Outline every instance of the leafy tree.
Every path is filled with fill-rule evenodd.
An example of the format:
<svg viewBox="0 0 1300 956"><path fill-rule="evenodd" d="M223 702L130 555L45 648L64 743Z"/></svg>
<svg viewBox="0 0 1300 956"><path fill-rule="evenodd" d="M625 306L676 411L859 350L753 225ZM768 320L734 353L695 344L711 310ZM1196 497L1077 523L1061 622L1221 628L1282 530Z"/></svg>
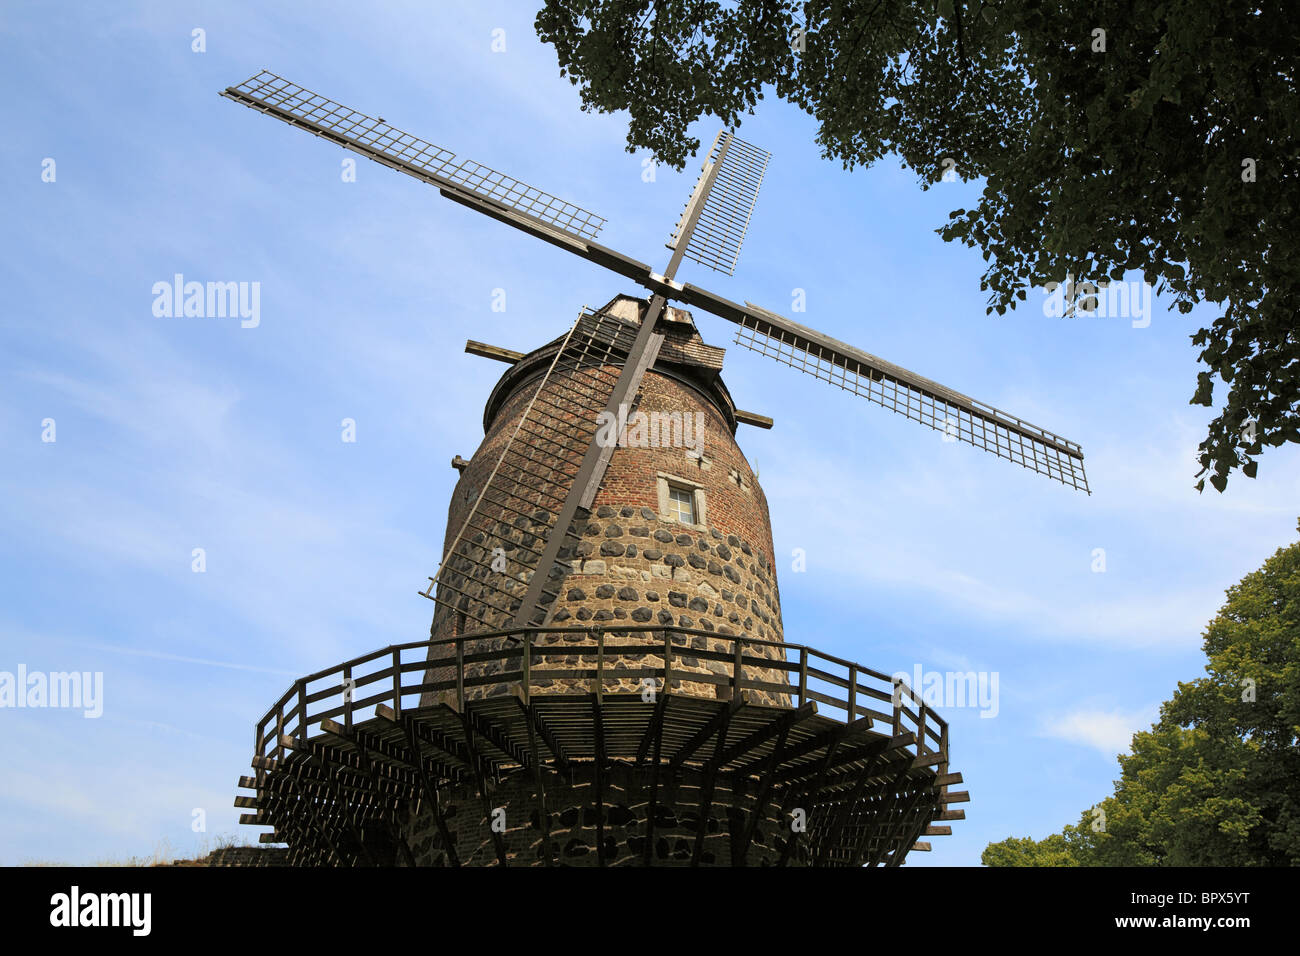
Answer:
<svg viewBox="0 0 1300 956"><path fill-rule="evenodd" d="M1262 865L1269 866L1300 865L1300 544L1284 548L1227 592L1227 601L1205 632L1208 676L1180 685L1151 731L1134 734L1131 754L1120 756L1121 774L1113 795L1083 814L1079 824L1042 841L1010 839L987 847L981 859L987 865L1098 865L1113 866Z"/></svg>
<svg viewBox="0 0 1300 956"><path fill-rule="evenodd" d="M580 87L584 110L629 111L628 150L643 148L678 169L701 144L687 133L689 124L707 114L735 127L769 90L815 117L824 155L850 168L896 153L927 189L947 172L986 183L978 207L954 210L939 234L982 250L988 265L981 284L999 315L1025 298L1027 288L1077 280L1101 286L1134 270L1185 313L1204 300L1222 308L1220 317L1191 336L1203 364L1190 402L1212 407L1219 380L1227 389L1199 451L1200 479L1222 492L1233 469L1254 478L1263 446L1300 441L1300 229L1300 6L1288 0L1172 0L1145 4L1122 0L921 0L546 0L534 24L541 39L555 47L561 71Z"/></svg>
<svg viewBox="0 0 1300 956"><path fill-rule="evenodd" d="M1053 834L1040 842L1028 837L1020 838L1010 837L1003 841L990 844L981 854L981 861L985 866L1036 867L1077 866L1081 864L1063 834Z"/></svg>

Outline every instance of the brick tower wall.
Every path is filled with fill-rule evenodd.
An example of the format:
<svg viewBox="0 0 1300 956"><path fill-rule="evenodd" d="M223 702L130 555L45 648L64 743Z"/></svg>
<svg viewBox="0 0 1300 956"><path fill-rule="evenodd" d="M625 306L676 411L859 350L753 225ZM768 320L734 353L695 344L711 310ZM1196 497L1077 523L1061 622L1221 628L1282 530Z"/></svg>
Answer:
<svg viewBox="0 0 1300 956"><path fill-rule="evenodd" d="M692 348L705 349L687 318L684 325L671 326L664 351L642 381L637 412L704 415L700 455L685 447L616 447L589 515L574 522L577 536L559 552L561 587L547 623L551 626L677 625L724 635L783 641L779 594L772 560L772 537L766 498L733 434L734 412L724 389L709 385L715 372L691 367ZM449 548L538 387L544 367L518 381L499 404L482 443L462 473L450 503L444 552ZM721 661L673 658L674 692L714 697L722 688L688 679L691 670L730 675L730 665ZM507 570L489 577L493 584L521 598L536 567L536 556L505 544ZM499 514L498 527L514 542L540 549L543 514L535 517ZM534 665L533 692L586 692L569 680L547 681L543 671L577 664L577 657L538 660ZM487 628L440 606L431 633L436 640ZM673 485L694 492L697 524L682 524L669 514L665 490ZM702 636L675 635L677 645L731 653L731 643ZM606 693L640 691L638 682L613 676L603 685ZM662 667L662 656L637 654L627 664L634 667ZM778 650L755 644L744 649L747 656L780 657ZM785 672L760 669L749 676L784 684ZM507 684L472 689L470 696L491 696L511 690ZM787 696L750 692L753 700L787 704ZM564 644L565 634L539 635L538 646ZM607 673L618 671L618 656L606 652ZM542 395L560 402L559 391L549 383ZM434 668L435 679L450 676L448 668ZM514 479L498 470L494 484ZM621 640L610 634L606 641L611 648ZM511 624L504 614L495 627ZM629 441L639 437L629 425Z"/></svg>

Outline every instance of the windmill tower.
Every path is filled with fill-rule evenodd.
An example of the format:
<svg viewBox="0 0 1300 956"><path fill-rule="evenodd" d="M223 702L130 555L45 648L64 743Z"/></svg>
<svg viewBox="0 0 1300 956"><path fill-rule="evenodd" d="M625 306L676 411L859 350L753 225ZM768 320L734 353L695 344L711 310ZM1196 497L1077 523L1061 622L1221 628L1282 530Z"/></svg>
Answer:
<svg viewBox="0 0 1300 956"><path fill-rule="evenodd" d="M222 95L434 185L443 195L631 279L650 293L582 310L566 332L526 354L470 340L465 350L509 365L486 401L483 442L469 460L452 459L461 474L450 505L443 562L420 593L435 604L430 640L389 647L298 680L258 725L252 777L241 777L243 822L273 827L263 842L288 845L295 862L346 865L899 865L925 834L942 835L968 795L949 791L947 723L900 680L785 640L766 499L734 436L740 424L771 427L770 419L737 409L721 377L724 350L705 344L686 305L738 324L738 343L1072 487L1088 491L1079 445L752 304L741 305L674 278L684 258L732 274L769 156L725 130L718 134L670 241L671 257L663 273L595 242L603 218L263 71Z"/></svg>

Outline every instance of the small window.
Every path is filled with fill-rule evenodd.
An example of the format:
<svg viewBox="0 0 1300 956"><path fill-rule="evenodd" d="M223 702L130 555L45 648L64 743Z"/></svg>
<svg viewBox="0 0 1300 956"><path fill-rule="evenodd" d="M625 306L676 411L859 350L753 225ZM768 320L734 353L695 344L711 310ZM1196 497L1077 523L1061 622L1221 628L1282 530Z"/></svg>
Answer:
<svg viewBox="0 0 1300 956"><path fill-rule="evenodd" d="M681 523L696 525L694 494L690 491L676 487L670 486L668 508L670 517Z"/></svg>
<svg viewBox="0 0 1300 956"><path fill-rule="evenodd" d="M688 479L660 472L657 476L657 488L658 512L660 520L679 523L699 528L706 527L708 523L708 505L707 496L704 488Z"/></svg>

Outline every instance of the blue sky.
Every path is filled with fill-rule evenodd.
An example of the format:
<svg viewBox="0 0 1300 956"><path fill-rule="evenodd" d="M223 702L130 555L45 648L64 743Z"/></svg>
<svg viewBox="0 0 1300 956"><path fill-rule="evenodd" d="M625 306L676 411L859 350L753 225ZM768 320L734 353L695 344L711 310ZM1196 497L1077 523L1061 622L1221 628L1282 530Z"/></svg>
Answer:
<svg viewBox="0 0 1300 956"><path fill-rule="evenodd" d="M194 849L238 828L235 779L247 770L255 722L296 677L384 645L425 637L432 605L415 594L438 564L455 453L469 457L481 437L481 407L502 367L462 353L466 337L526 351L562 332L579 309L637 289L591 265L441 199L433 189L362 160L354 184L341 181L342 151L216 96L263 67L607 216L601 242L656 265L699 165L642 181L642 156L624 153L625 117L588 115L531 28L535 3L6 4L0 12L4 287L0 356L0 670L104 672L104 716L62 710L0 710L0 864L36 859L82 862ZM896 161L849 173L818 156L812 120L770 99L740 132L774 154L735 277L687 264L679 278L768 307L1082 443L1094 495L1071 491L745 351L730 347L725 377L738 405L776 418L776 428L739 434L771 503L786 637L882 670L987 671L999 674L999 715L951 709L953 760L972 794L967 818L914 864L974 865L989 840L1054 832L1109 792L1130 732L1147 727L1178 682L1202 675L1201 631L1231 585L1295 536L1300 477L1296 448L1269 451L1254 482L1236 477L1225 495L1193 491L1194 453L1210 411L1187 405L1198 366L1187 336L1215 312L1179 316L1158 300L1149 328L1122 318L1046 318L1038 291L1012 316L985 317L980 253L940 241L933 229L979 194L977 184L943 183L924 193ZM179 273L192 280L260 282L260 321L154 317L152 286ZM705 340L731 347L732 326L697 313ZM793 548L807 552L807 571L788 571ZM356 420L357 442L340 441L342 419ZM207 833L191 832L193 809L207 811ZM191 51L193 28L206 30L206 53ZM807 312L791 313L794 289L806 290ZM193 548L205 549L206 572L191 571ZM491 311L493 289L506 290L506 312ZM55 419L57 441L42 442L43 420ZM1105 549L1106 572L1092 572L1095 548ZM56 181L42 182L44 159L55 159ZM505 30L506 52L490 50L496 28Z"/></svg>

